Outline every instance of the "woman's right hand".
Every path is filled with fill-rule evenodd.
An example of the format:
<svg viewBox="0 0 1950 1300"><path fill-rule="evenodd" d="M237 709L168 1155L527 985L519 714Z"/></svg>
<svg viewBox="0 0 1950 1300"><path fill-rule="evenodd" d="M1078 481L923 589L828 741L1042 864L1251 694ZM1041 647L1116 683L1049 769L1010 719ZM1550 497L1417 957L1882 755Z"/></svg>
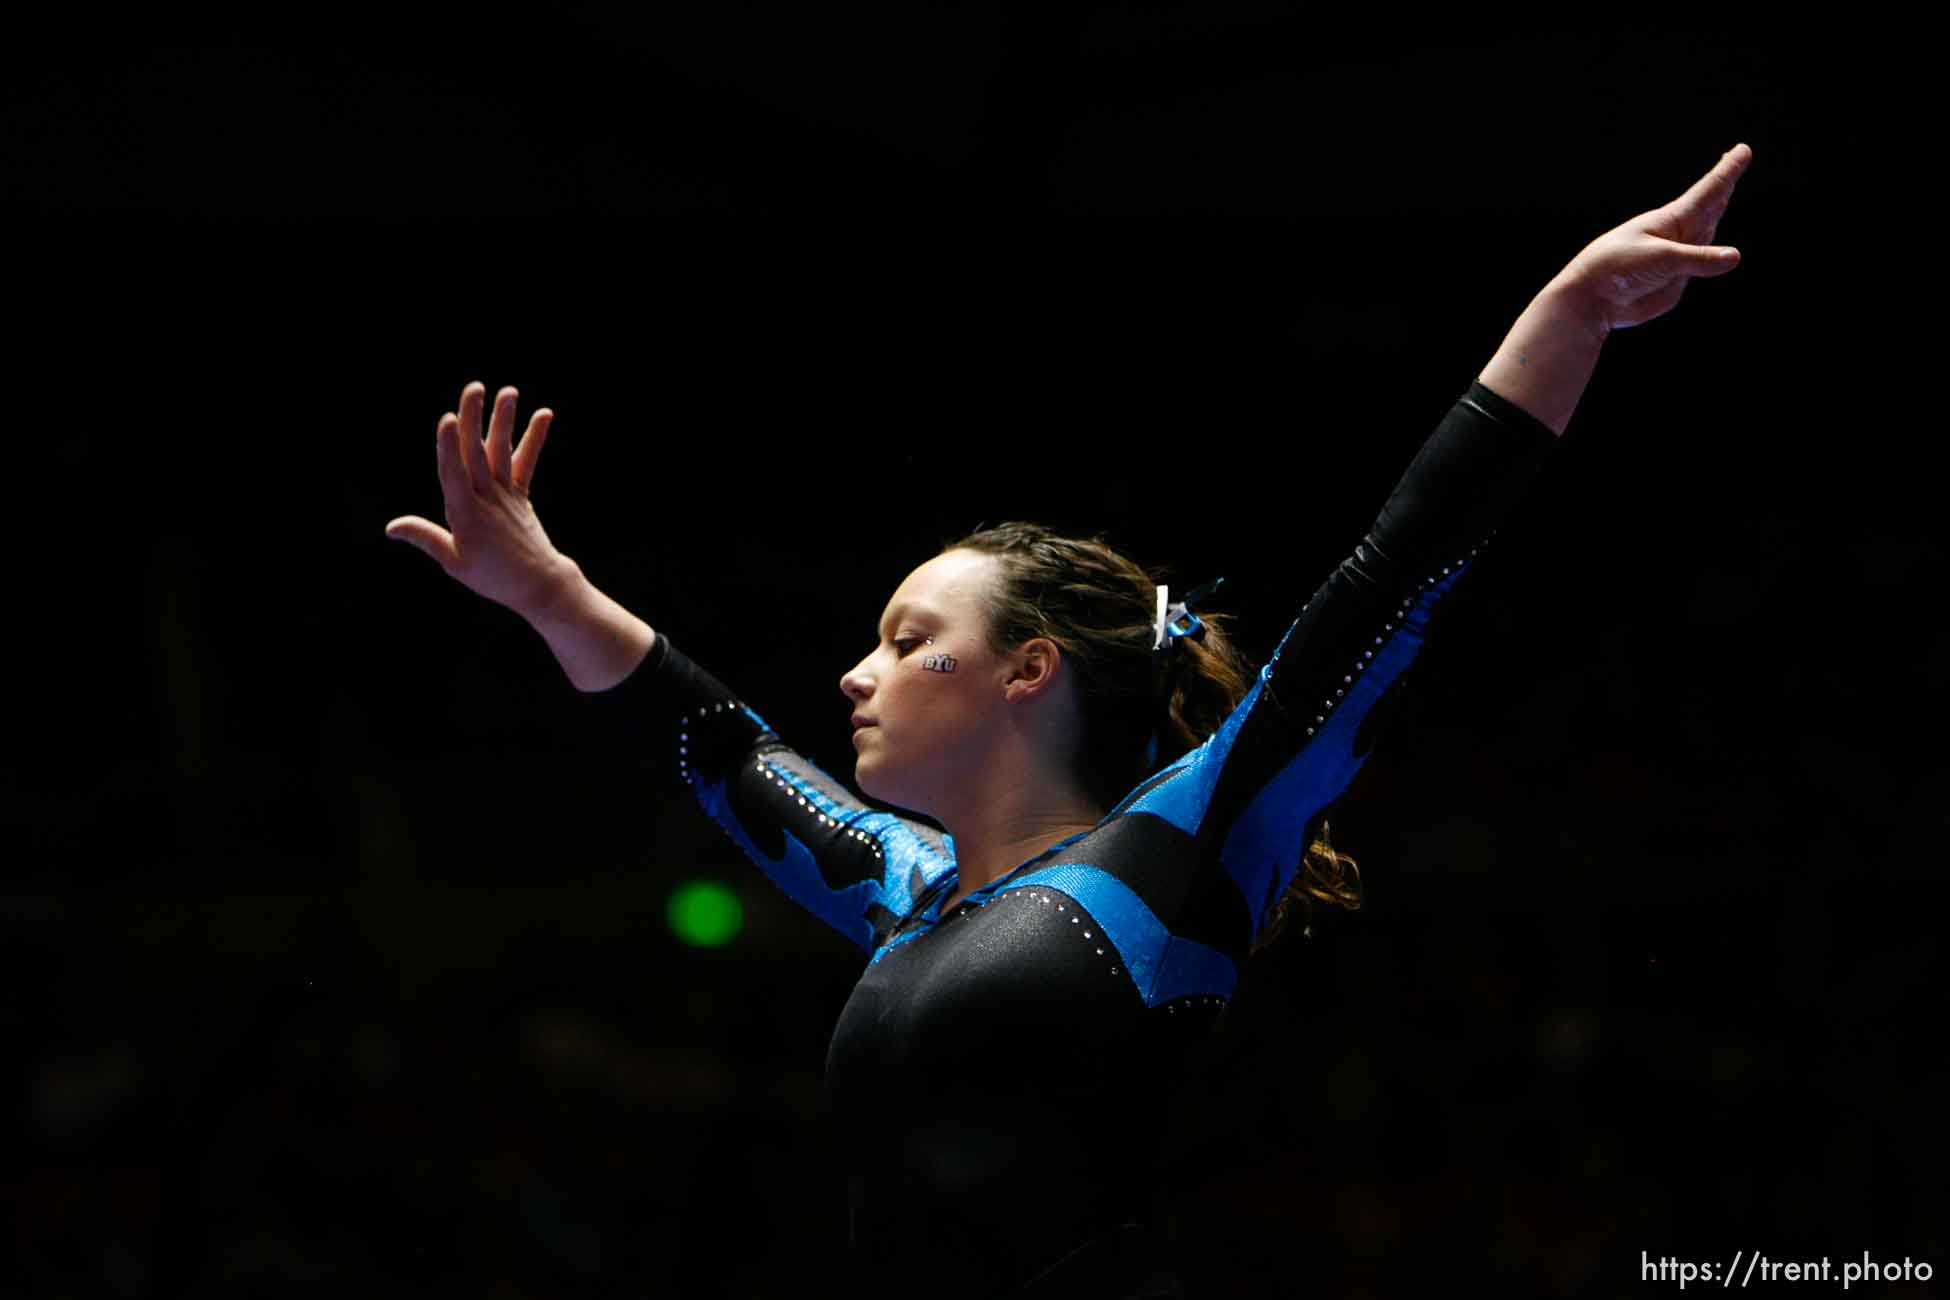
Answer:
<svg viewBox="0 0 1950 1300"><path fill-rule="evenodd" d="M469 589L533 619L577 572L573 563L555 549L542 528L528 497L534 473L553 415L546 407L534 412L518 446L509 446L518 394L512 386L498 391L484 442L480 426L486 386L476 381L463 388L458 411L443 414L436 427L437 464L447 527L413 515L398 517L386 524L386 536L413 544Z"/></svg>

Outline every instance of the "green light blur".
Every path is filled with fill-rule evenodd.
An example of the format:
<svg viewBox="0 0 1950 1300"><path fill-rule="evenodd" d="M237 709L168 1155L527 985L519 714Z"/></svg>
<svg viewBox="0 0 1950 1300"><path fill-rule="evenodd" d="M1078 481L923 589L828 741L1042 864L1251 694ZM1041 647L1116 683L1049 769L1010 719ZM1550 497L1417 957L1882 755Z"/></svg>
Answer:
<svg viewBox="0 0 1950 1300"><path fill-rule="evenodd" d="M667 906L668 923L674 935L686 945L701 947L718 947L730 942L741 932L743 919L741 904L730 889L717 881L692 881L679 886L670 896Z"/></svg>

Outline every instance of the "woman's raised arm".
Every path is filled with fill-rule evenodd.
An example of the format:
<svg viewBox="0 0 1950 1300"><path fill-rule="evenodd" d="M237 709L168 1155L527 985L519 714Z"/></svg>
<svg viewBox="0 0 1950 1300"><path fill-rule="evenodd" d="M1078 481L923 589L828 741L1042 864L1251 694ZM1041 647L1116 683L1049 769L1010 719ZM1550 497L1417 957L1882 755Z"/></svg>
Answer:
<svg viewBox="0 0 1950 1300"><path fill-rule="evenodd" d="M1611 330L1643 323L1673 308L1690 278L1722 274L1739 263L1734 250L1709 246L1721 214L1753 151L1739 144L1679 199L1622 224L1593 241L1529 304L1479 378L1442 419L1383 504L1370 531L1313 594L1241 703L1211 739L1176 762L1192 778L1154 781L1128 805L1223 846L1218 859L1240 890L1238 944L1260 935L1269 910L1297 872L1317 819L1345 791L1385 730L1437 609L1552 454L1593 372L1600 346Z"/></svg>
<svg viewBox="0 0 1950 1300"><path fill-rule="evenodd" d="M788 896L872 954L953 862L944 836L932 828L874 809L782 742L758 714L639 619L600 591L548 540L529 500L529 489L553 413L536 410L518 447L510 447L518 394L512 387L500 389L484 440L480 426L485 387L475 382L462 391L459 413L447 412L436 425L437 457L447 527L414 515L395 518L386 527L387 536L414 544L466 587L517 612L544 637L574 685L584 692L611 692L602 705L612 715L659 727L676 771L703 807Z"/></svg>
<svg viewBox="0 0 1950 1300"><path fill-rule="evenodd" d="M437 462L447 527L410 514L388 522L386 536L413 544L469 589L518 613L543 636L573 684L584 692L604 691L626 678L642 661L655 641L654 629L593 586L575 563L552 546L528 498L535 471L554 413L545 407L534 412L519 445L510 447L518 394L512 386L499 390L484 441L480 425L486 387L477 381L463 388L458 412L444 413L436 427Z"/></svg>

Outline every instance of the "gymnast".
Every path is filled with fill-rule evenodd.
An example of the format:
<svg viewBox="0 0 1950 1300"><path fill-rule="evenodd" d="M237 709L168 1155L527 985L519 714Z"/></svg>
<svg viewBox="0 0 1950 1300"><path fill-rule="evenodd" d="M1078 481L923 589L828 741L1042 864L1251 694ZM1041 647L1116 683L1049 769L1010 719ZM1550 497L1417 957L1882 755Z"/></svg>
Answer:
<svg viewBox="0 0 1950 1300"><path fill-rule="evenodd" d="M853 730L857 794L785 745L751 704L594 586L545 536L529 496L553 412L536 409L516 445L517 391L501 388L482 431L485 386L473 382L436 425L437 462L446 526L408 515L386 524L467 588L522 615L546 641L576 689L608 696L736 845L796 903L859 945L864 964L832 1037L825 1073L828 1109L847 1155L850 1285L943 1297L1184 1297L1186 1283L1164 1249L1154 1208L1159 1125L1181 1065L1227 1005L1244 958L1281 928L1290 910L1359 903L1359 873L1330 842L1325 814L1368 757L1436 609L1466 573L1565 431L1608 335L1671 311L1691 278L1726 274L1740 256L1712 239L1753 150L1739 143L1682 195L1595 238L1531 300L1489 362L1427 439L1364 536L1306 600L1267 664L1253 671L1209 608L1214 584L1178 595L1105 543L1015 521L965 535L916 567L886 601L870 652L838 678Z"/></svg>

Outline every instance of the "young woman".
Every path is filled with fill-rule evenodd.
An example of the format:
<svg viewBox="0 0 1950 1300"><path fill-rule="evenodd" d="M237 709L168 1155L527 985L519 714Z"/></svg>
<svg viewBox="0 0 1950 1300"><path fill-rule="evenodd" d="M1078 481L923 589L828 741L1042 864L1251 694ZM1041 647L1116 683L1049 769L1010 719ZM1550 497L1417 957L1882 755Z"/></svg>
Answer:
<svg viewBox="0 0 1950 1300"><path fill-rule="evenodd" d="M640 716L705 809L788 895L859 944L868 962L836 1028L827 1065L828 1102L854 1157L849 1180L857 1278L941 1297L1182 1295L1151 1224L1153 1139L1181 1060L1226 1005L1242 958L1280 923L1288 897L1350 903L1357 893L1322 835L1325 813L1371 752L1384 699L1420 649L1432 610L1455 586L1565 429L1609 333L1670 311L1690 278L1731 271L1739 256L1711 239L1752 150L1738 144L1685 194L1593 240L1533 299L1477 380L1434 430L1364 537L1306 603L1268 664L1252 675L1211 620L1103 544L1014 523L963 537L914 570L887 601L873 649L838 680L852 717L858 789L945 829L874 809L783 744L745 702L592 585L545 537L528 495L552 414L539 409L515 447L516 391L501 389L482 437L483 385L470 383L435 432L447 528L409 515L386 525L471 589L522 614L547 641L574 684Z"/></svg>

